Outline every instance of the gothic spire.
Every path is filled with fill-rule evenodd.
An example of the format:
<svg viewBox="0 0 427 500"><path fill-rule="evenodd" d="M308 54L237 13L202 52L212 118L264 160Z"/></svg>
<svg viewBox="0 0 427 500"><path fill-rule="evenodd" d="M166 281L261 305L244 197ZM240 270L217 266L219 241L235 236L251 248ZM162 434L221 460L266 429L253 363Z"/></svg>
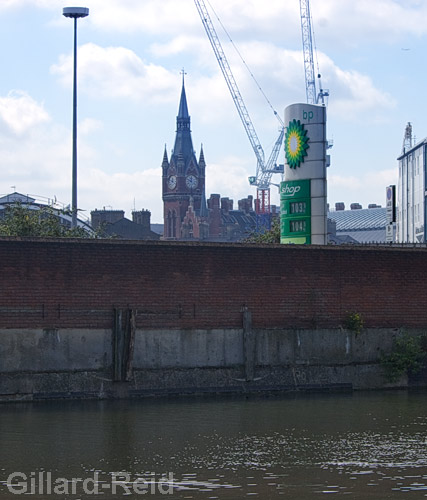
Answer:
<svg viewBox="0 0 427 500"><path fill-rule="evenodd" d="M190 122L190 121L185 90L185 84L184 77L185 73L183 69L182 72L182 87L181 96L178 114L177 121L184 120L188 120L188 126Z"/></svg>
<svg viewBox="0 0 427 500"><path fill-rule="evenodd" d="M204 153L203 148L203 143L201 146L199 160L199 165L205 165Z"/></svg>
<svg viewBox="0 0 427 500"><path fill-rule="evenodd" d="M184 74L184 70L183 73L182 88L177 119L177 126L175 142L173 153L174 160L177 160L179 155L182 155L185 165L194 157L190 125L190 120L185 89Z"/></svg>
<svg viewBox="0 0 427 500"><path fill-rule="evenodd" d="M166 144L165 145L165 146L163 158L162 163L162 167L164 171L169 167L169 163L167 151Z"/></svg>
<svg viewBox="0 0 427 500"><path fill-rule="evenodd" d="M163 164L168 163L169 163L167 151L167 147L165 143L165 145L163 159Z"/></svg>

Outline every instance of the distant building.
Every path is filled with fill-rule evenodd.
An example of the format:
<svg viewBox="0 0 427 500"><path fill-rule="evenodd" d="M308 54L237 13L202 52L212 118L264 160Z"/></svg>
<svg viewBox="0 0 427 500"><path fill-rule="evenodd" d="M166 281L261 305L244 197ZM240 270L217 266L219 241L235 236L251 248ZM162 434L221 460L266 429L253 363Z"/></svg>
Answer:
<svg viewBox="0 0 427 500"><path fill-rule="evenodd" d="M100 234L106 236L132 240L156 240L160 239L160 234L151 230L151 212L147 210L135 211L132 212L132 220L127 219L123 210L104 210L95 210L91 212L91 221L93 229L100 232Z"/></svg>
<svg viewBox="0 0 427 500"><path fill-rule="evenodd" d="M351 204L352 210L345 210L344 203L337 203L335 211L328 212L328 229L329 241L336 244L349 243L386 243L386 208L378 207L376 204L374 208L363 209L361 205L356 203Z"/></svg>
<svg viewBox="0 0 427 500"><path fill-rule="evenodd" d="M3 217L7 208L16 204L19 204L31 210L38 210L46 208L51 209L53 214L57 216L61 223L66 226L71 228L72 220L70 207L60 203L54 198L47 198L37 195L26 195L16 192L5 195L0 195L0 217ZM77 225L81 227L91 234L92 230L89 220L84 220L80 214L77 220Z"/></svg>
<svg viewBox="0 0 427 500"><path fill-rule="evenodd" d="M179 106L174 147L169 158L166 147L163 154L162 169L162 193L164 209L164 223L163 240L170 240L237 241L244 239L256 230L256 214L252 195L239 201L237 209L233 207L234 201L226 197L222 197L218 194L212 194L207 200L205 191L206 171L206 165L203 148L201 147L198 161L193 148L188 108L185 88L183 80ZM274 216L276 209L273 205L272 210Z"/></svg>
<svg viewBox="0 0 427 500"><path fill-rule="evenodd" d="M426 163L427 159L427 138L412 146L412 128L410 131L411 135L407 144L403 149L402 155L398 157L399 167L399 175L397 201L397 239L399 243L423 243L427 241L426 210L425 194L427 187Z"/></svg>

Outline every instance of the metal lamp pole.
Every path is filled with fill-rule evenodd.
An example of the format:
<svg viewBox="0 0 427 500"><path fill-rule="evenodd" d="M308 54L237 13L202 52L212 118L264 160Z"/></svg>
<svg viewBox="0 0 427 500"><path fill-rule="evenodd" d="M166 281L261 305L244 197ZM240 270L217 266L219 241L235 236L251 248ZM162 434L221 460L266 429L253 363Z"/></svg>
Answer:
<svg viewBox="0 0 427 500"><path fill-rule="evenodd" d="M87 17L89 14L89 9L81 7L67 7L63 9L63 16L75 19L74 20L74 59L73 82L73 123L72 168L72 228L77 227L77 18Z"/></svg>

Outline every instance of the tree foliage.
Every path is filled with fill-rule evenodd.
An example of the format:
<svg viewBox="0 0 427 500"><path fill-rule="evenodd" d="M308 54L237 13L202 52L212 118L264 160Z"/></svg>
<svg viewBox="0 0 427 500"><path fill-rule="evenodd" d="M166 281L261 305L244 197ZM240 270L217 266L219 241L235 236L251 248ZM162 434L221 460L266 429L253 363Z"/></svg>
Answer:
<svg viewBox="0 0 427 500"><path fill-rule="evenodd" d="M280 244L280 218L276 216L272 221L271 229L258 233L253 233L246 238L245 242L250 243L273 244Z"/></svg>
<svg viewBox="0 0 427 500"><path fill-rule="evenodd" d="M6 207L2 217L0 215L0 236L46 237L65 238L89 238L93 236L81 227L72 228L62 222L60 216L68 212L58 210L48 206L37 209L33 209L19 203L15 203Z"/></svg>

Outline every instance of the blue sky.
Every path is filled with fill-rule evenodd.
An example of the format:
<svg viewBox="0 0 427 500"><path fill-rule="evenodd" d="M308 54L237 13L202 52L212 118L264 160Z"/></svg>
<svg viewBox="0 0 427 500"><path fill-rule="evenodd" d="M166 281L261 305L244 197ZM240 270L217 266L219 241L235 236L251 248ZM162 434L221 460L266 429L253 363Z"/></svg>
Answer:
<svg viewBox="0 0 427 500"><path fill-rule="evenodd" d="M133 207L151 209L153 222L162 222L161 165L165 143L169 153L173 145L181 84L180 70L185 67L187 97L191 116L194 147L198 155L202 142L207 164L207 194L218 193L236 200L255 192L246 179L255 173L255 158L205 33L193 0L88 0L77 5L90 8L90 16L78 22L78 170L78 207L87 215L95 208L125 209L128 218ZM352 202L384 204L386 185L397 182L397 162L407 121L412 122L414 133L419 141L427 135L425 88L427 41L427 2L420 0L311 0L319 64L324 87L329 89L328 135L334 142L328 174L328 201L332 205L339 201ZM0 5L0 165L0 195L13 191L57 199L67 204L71 200L72 21L63 17L61 8L75 4L52 0L1 0ZM268 97L281 116L287 104L306 101L298 0L209 0ZM217 24L216 28L261 142L267 156L278 135L278 122ZM278 202L278 195L272 190L272 202Z"/></svg>

